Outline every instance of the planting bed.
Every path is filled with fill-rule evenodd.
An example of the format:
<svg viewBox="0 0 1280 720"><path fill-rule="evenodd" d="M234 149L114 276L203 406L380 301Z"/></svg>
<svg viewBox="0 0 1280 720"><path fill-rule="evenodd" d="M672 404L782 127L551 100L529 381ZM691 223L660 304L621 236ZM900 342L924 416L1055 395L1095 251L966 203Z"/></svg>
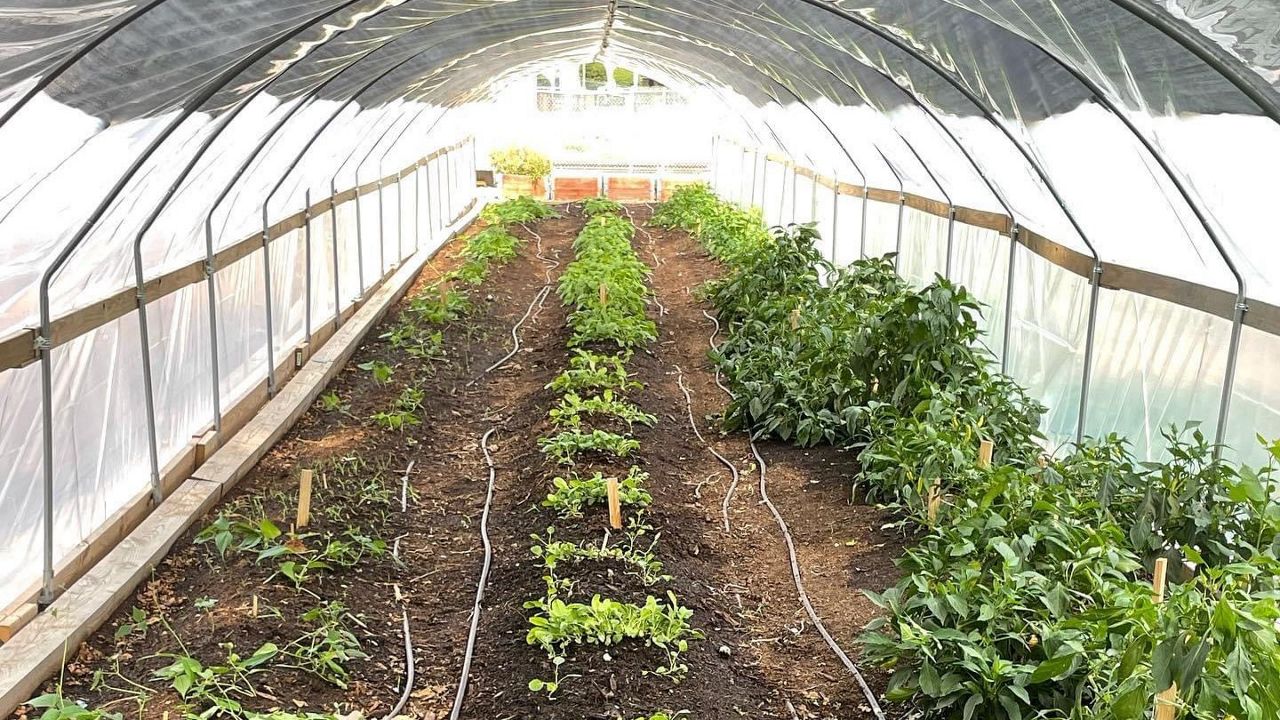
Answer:
<svg viewBox="0 0 1280 720"><path fill-rule="evenodd" d="M587 220L579 205L556 208L564 216L507 225L520 242L511 262L495 262L479 285L466 284L468 237L448 246L311 411L238 487L226 503L201 521L112 619L70 658L60 697L124 717L177 717L209 711L220 693L238 704L204 716L292 718L306 713L353 712L379 718L393 711L404 689L403 611L412 631L416 675L402 714L420 718L448 718L458 683L484 551L478 527L490 473L479 440L489 430L497 476L488 526L493 555L462 718L507 719L633 718L688 711L690 718L871 718L863 692L815 631L799 602L781 534L760 500L758 471L745 436L723 436L709 417L726 405L706 353L714 328L692 291L720 269L687 233L645 227L650 209L639 205L620 215L639 226L631 244L648 269L652 298L644 310L658 337L636 345L624 367L641 388L628 389L626 399L654 419L653 427L604 418L583 427L631 434L640 448L624 460L596 457L574 469L623 477L633 465L649 475L641 485L653 498L644 514L624 504L624 521L648 523L637 544L662 564L647 584L617 559L587 559L560 573L574 582L561 599L590 603L593 595L643 608L649 598L692 611L678 659L635 638L613 646L581 645L564 652L557 692L530 689L530 680L552 681L557 671L547 652L525 640L536 609L524 605L548 594L533 535L595 547L621 547L626 531L606 532L610 521L603 503L567 519L542 506L556 476L567 474L539 450L539 440L559 433L548 414L564 393L545 387L570 365L568 310L546 284L564 274ZM791 528L809 596L831 632L852 654L855 636L876 611L859 590L884 590L898 579L891 560L901 553L894 535L878 530L887 518L877 509L847 502L852 457L829 447L803 449L765 440L757 445L768 464L768 492ZM421 320L421 332L404 333L404 314L425 319L433 284L452 272L451 285L466 289L472 311L459 317ZM315 471L310 525L290 536L303 469ZM690 412L706 441L740 470L741 479L728 505L729 530L721 514L731 475L690 428ZM521 350L496 370L484 371L510 351L512 326L520 322ZM588 341L587 348L611 354L606 342ZM676 665L675 679L653 671ZM872 686L882 690L886 678L871 675ZM308 566L323 555L334 562Z"/></svg>

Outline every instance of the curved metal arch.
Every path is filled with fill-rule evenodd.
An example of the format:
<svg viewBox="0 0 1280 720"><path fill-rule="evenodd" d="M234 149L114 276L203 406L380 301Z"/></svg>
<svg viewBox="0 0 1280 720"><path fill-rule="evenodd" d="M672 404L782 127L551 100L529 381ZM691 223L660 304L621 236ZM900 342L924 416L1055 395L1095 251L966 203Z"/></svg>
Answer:
<svg viewBox="0 0 1280 720"><path fill-rule="evenodd" d="M151 0L128 12L114 24L91 38L50 70L0 116L0 129L4 126L9 120L37 95L72 66L106 41L146 13L168 0Z"/></svg>
<svg viewBox="0 0 1280 720"><path fill-rule="evenodd" d="M1161 13L1155 5L1149 5L1139 0L1109 0L1114 4L1122 8L1176 42L1219 73L1253 102L1271 119L1280 125L1280 95L1260 77L1246 68L1215 44L1208 42L1202 34L1189 30L1173 18Z"/></svg>
<svg viewBox="0 0 1280 720"><path fill-rule="evenodd" d="M89 233L114 200L141 168L178 127L227 84L282 45L332 13L328 11L310 18L262 46L207 83L194 95L190 105L181 112L155 137L118 180L72 238L62 247L41 277L39 288L40 327L36 342L40 360L41 372L44 479L45 523L44 534L45 565L40 600L44 605L52 601L54 592L52 559L53 513L53 452L51 311L49 296L50 285L53 277Z"/></svg>
<svg viewBox="0 0 1280 720"><path fill-rule="evenodd" d="M996 120L996 111L981 98L934 60L877 24L821 0L794 0L841 18L860 27L915 59L967 98L1015 147L1034 171L1089 251L1093 264L1090 281L1091 291L1088 314L1079 409L1077 418L1076 441L1083 440L1087 416L1088 396L1092 373L1092 359L1095 340L1102 265L1099 253L1035 156L1008 128ZM1007 308L1006 318L1012 317L1012 308ZM1007 353L1001 364L1007 364ZM1010 344L1006 333L1005 346Z"/></svg>
<svg viewBox="0 0 1280 720"><path fill-rule="evenodd" d="M1225 438L1244 318L1247 308L1247 282L1202 208L1187 188L1164 155L1142 131L1117 106L1097 83L1055 53L1028 38L1018 35L1078 81L1108 112L1122 123L1155 161L1198 221L1236 282L1237 292L1215 436L1215 452L1220 453ZM832 12L864 28L927 65L981 109L987 111L977 96L933 61L876 24L842 10L821 5L814 0L797 1ZM1083 385L1080 404L1081 408L1077 431L1077 441L1083 440L1096 313L1099 277L1102 271L1098 254L1069 212L1068 217L1094 256L1095 262L1091 304ZM1243 86L1233 79L1228 67L1206 50L1203 54L1188 45L1188 49L1229 79L1262 109L1267 110L1266 96L1255 98L1252 87L1247 83ZM1149 11L1138 12L1131 0L1112 0L1115 4L1124 7L1171 37L1178 38L1142 16L1156 17ZM1049 181L1042 173L1042 180L1066 213L1066 207ZM1280 102L1272 101L1276 115L1272 118L1280 123ZM998 123L994 123L1012 140L1014 136Z"/></svg>

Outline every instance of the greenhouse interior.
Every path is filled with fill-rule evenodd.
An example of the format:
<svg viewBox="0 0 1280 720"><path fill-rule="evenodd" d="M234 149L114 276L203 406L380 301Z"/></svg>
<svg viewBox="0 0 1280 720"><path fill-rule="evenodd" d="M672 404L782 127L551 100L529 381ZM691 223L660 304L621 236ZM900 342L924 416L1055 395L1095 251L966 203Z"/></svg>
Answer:
<svg viewBox="0 0 1280 720"><path fill-rule="evenodd" d="M271 0L32 0L0 4L0 503L0 717L27 720L852 720L1275 720L1280 714L1280 252L1274 217L1280 168L1280 0Z"/></svg>

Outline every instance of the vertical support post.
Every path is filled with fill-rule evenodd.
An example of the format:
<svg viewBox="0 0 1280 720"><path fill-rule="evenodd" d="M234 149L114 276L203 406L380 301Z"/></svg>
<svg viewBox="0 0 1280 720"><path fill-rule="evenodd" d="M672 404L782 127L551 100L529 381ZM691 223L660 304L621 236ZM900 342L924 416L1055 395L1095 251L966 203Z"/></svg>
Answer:
<svg viewBox="0 0 1280 720"><path fill-rule="evenodd" d="M709 184L713 193L718 193L719 186L718 179L718 157L719 135L713 135L711 139L711 152L709 172Z"/></svg>
<svg viewBox="0 0 1280 720"><path fill-rule="evenodd" d="M335 311L334 326L336 330L341 324L342 306L341 308L340 281L339 245L338 227L336 215L336 183L331 179L331 194L329 198L329 211L332 235L332 259Z"/></svg>
<svg viewBox="0 0 1280 720"><path fill-rule="evenodd" d="M745 147L741 147L740 152L739 173L738 192L736 200L739 205L744 205L746 176L745 167L747 155L747 151Z"/></svg>
<svg viewBox="0 0 1280 720"><path fill-rule="evenodd" d="M1018 237L1020 228L1016 221L1011 225L1010 240L1010 255L1007 279L1005 317L1004 322L1004 335L1002 343L1001 370L1003 374L1009 374L1009 357L1011 345L1011 338L1013 311L1014 290Z"/></svg>
<svg viewBox="0 0 1280 720"><path fill-rule="evenodd" d="M397 266L404 260L403 239L403 226L408 215L404 198L404 178L402 174L398 174L396 183L397 197Z"/></svg>
<svg viewBox="0 0 1280 720"><path fill-rule="evenodd" d="M944 264L944 277L950 280L952 276L953 250L955 224L956 220L956 209L953 204L949 204L948 211L948 218L947 237L946 252Z"/></svg>
<svg viewBox="0 0 1280 720"><path fill-rule="evenodd" d="M752 150L751 196L746 206L750 207L755 205L756 191L758 180L759 154L758 148Z"/></svg>
<svg viewBox="0 0 1280 720"><path fill-rule="evenodd" d="M895 243L894 269L901 276L900 270L904 220L906 197L905 192L900 190L900 194Z"/></svg>
<svg viewBox="0 0 1280 720"><path fill-rule="evenodd" d="M262 241L265 299L267 366L267 383L268 397L274 397L276 390L276 381L274 355L274 326L270 261L270 244L267 203L264 203L262 210Z"/></svg>
<svg viewBox="0 0 1280 720"><path fill-rule="evenodd" d="M840 184L837 173L833 169L832 182L832 213L831 236L831 253L830 258L834 266L836 260L836 256L838 233L839 211L839 188Z"/></svg>
<svg viewBox="0 0 1280 720"><path fill-rule="evenodd" d="M1154 720L1175 720L1177 714L1178 694L1178 688L1175 681L1168 688L1157 693L1154 702ZM1152 602L1157 605L1163 605L1167 580L1167 570L1168 558L1162 557L1156 559L1153 572Z"/></svg>
<svg viewBox="0 0 1280 720"><path fill-rule="evenodd" d="M1220 458L1225 442L1237 368L1238 358L1244 322L1249 308L1245 297L1241 291L1237 296L1234 308L1233 321L1227 356L1222 393L1220 401L1215 439L1214 458Z"/></svg>
<svg viewBox="0 0 1280 720"><path fill-rule="evenodd" d="M157 506L163 499L163 493L161 488L158 455L158 442L152 367L150 353L149 325L147 315L147 303L141 253L142 233L135 238L134 247L135 288L138 308L141 368L144 391L144 403L147 437L148 458L150 466L151 496L153 501Z"/></svg>
<svg viewBox="0 0 1280 720"><path fill-rule="evenodd" d="M867 256L866 252L867 224L869 208L869 188L865 183L864 179L862 198L862 205L860 235L860 248L859 253L860 259L865 259Z"/></svg>
<svg viewBox="0 0 1280 720"><path fill-rule="evenodd" d="M768 225L767 210L767 200L768 174L770 162L768 153L766 152L763 159L761 178L761 204L762 214L765 215L765 221Z"/></svg>
<svg viewBox="0 0 1280 720"><path fill-rule="evenodd" d="M357 165L356 173L353 178L354 184L354 194L353 201L355 208L355 215L357 254L357 260L359 283L359 297L363 298L366 288L364 274L363 231L362 227L361 196Z"/></svg>
<svg viewBox="0 0 1280 720"><path fill-rule="evenodd" d="M304 285L306 294L304 306L304 332L305 342L310 345L312 338L312 292L313 286L312 279L313 265L312 261L311 192L308 186L304 195L306 206L304 213L304 233L305 249L304 253L305 267L305 281Z"/></svg>
<svg viewBox="0 0 1280 720"><path fill-rule="evenodd" d="M444 165L443 167L444 179L444 194L446 210L444 214L445 227L452 223L454 218L453 211L452 185L453 177L452 169L451 150L447 150L442 157Z"/></svg>
<svg viewBox="0 0 1280 720"><path fill-rule="evenodd" d="M414 179L414 215L413 219L414 227L414 253L416 254L420 247L420 232L422 220L421 191L421 180L422 164L420 160L416 163L413 173Z"/></svg>
<svg viewBox="0 0 1280 720"><path fill-rule="evenodd" d="M1091 287L1086 336L1085 353L1081 383L1080 400L1076 436L1076 443L1083 441L1087 420L1087 411L1092 375L1092 362L1095 346L1098 309L1100 296L1100 283L1103 270L1101 263L1095 258L1090 281Z"/></svg>
<svg viewBox="0 0 1280 720"><path fill-rule="evenodd" d="M778 219L776 225L780 226L784 225L786 197L786 173L791 164L789 159L781 166L780 183L780 195L778 209Z"/></svg>
<svg viewBox="0 0 1280 720"><path fill-rule="evenodd" d="M792 171L791 212L790 221L793 225L796 221L797 202L798 188L798 166L793 162L791 166Z"/></svg>
<svg viewBox="0 0 1280 720"><path fill-rule="evenodd" d="M53 485L53 425L52 402L52 347L50 327L43 317L41 330L34 343L41 361L42 423L42 492L43 506L42 547L42 582L38 605L46 607L53 602L55 596L53 561L54 496Z"/></svg>
<svg viewBox="0 0 1280 720"><path fill-rule="evenodd" d="M376 191L378 198L377 206L378 210L379 261L379 279L387 274L385 234L385 212L383 192L383 181L381 175L381 167L378 168L379 176L376 182Z"/></svg>
<svg viewBox="0 0 1280 720"><path fill-rule="evenodd" d="M206 257L204 264L209 312L212 408L213 412L213 429L220 434L222 427L222 417L220 399L220 383L219 350L217 326L217 296L212 231L211 213L205 220Z"/></svg>

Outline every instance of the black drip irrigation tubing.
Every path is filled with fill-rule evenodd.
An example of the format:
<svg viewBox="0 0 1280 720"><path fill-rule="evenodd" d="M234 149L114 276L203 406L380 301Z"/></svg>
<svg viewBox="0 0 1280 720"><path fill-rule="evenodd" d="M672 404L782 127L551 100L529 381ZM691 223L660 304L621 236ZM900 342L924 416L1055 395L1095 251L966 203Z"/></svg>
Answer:
<svg viewBox="0 0 1280 720"><path fill-rule="evenodd" d="M484 596L492 560L492 545L488 533L488 521L493 497L496 478L496 468L487 443L497 428L491 428L482 435L480 444L489 470L488 487L480 527L484 551L483 565L479 579L472 613L469 633L457 692L450 716L450 720L459 720L462 710L468 685L470 670L478 634L478 628Z"/></svg>
<svg viewBox="0 0 1280 720"><path fill-rule="evenodd" d="M711 445L703 436L697 426L693 413L691 392L684 383L683 374L679 366L675 366L678 377L678 384L685 396L688 419L694 434L713 456L730 471L732 478L730 488L735 490L740 478L739 471L735 464L728 460ZM730 528L729 507L732 494L726 493L722 506L722 513L724 532L729 534Z"/></svg>
<svg viewBox="0 0 1280 720"><path fill-rule="evenodd" d="M767 487L767 465L753 438L749 434L748 439L751 451L759 467L759 489L762 503L767 507L782 534L787 551L793 582L806 613L823 640L855 679L876 718L882 720L886 717L873 692L857 667L825 627L812 604L804 585L792 534L781 514L768 496ZM716 325L709 342L713 350L717 347L714 340L720 329L718 320L704 310L703 314ZM716 384L732 399L734 394L721 382L719 366L716 371ZM733 495L727 493L725 499L725 514L726 530L728 521L727 508ZM731 486L730 493L735 488Z"/></svg>
<svg viewBox="0 0 1280 720"><path fill-rule="evenodd" d="M524 229L535 238L537 245L536 257L546 264L545 275L546 280L543 287L531 302L521 319L512 327L511 334L513 345L512 350L495 362L476 377L469 381L466 386L470 388L489 373L501 367L520 351L521 345L519 330L534 312L535 305L540 312L552 288L551 271L559 266L558 262L542 255L541 236L526 225L520 224Z"/></svg>
<svg viewBox="0 0 1280 720"><path fill-rule="evenodd" d="M413 645L411 628L407 609L402 604L402 628L406 665L406 674L403 688L397 703L389 713L385 716L383 720L391 720L399 715L408 702L415 682L416 670L416 660ZM402 477L401 502L401 512L407 511L408 497L408 480L416 461L410 461ZM396 538L393 548L393 555L398 561L401 536Z"/></svg>

